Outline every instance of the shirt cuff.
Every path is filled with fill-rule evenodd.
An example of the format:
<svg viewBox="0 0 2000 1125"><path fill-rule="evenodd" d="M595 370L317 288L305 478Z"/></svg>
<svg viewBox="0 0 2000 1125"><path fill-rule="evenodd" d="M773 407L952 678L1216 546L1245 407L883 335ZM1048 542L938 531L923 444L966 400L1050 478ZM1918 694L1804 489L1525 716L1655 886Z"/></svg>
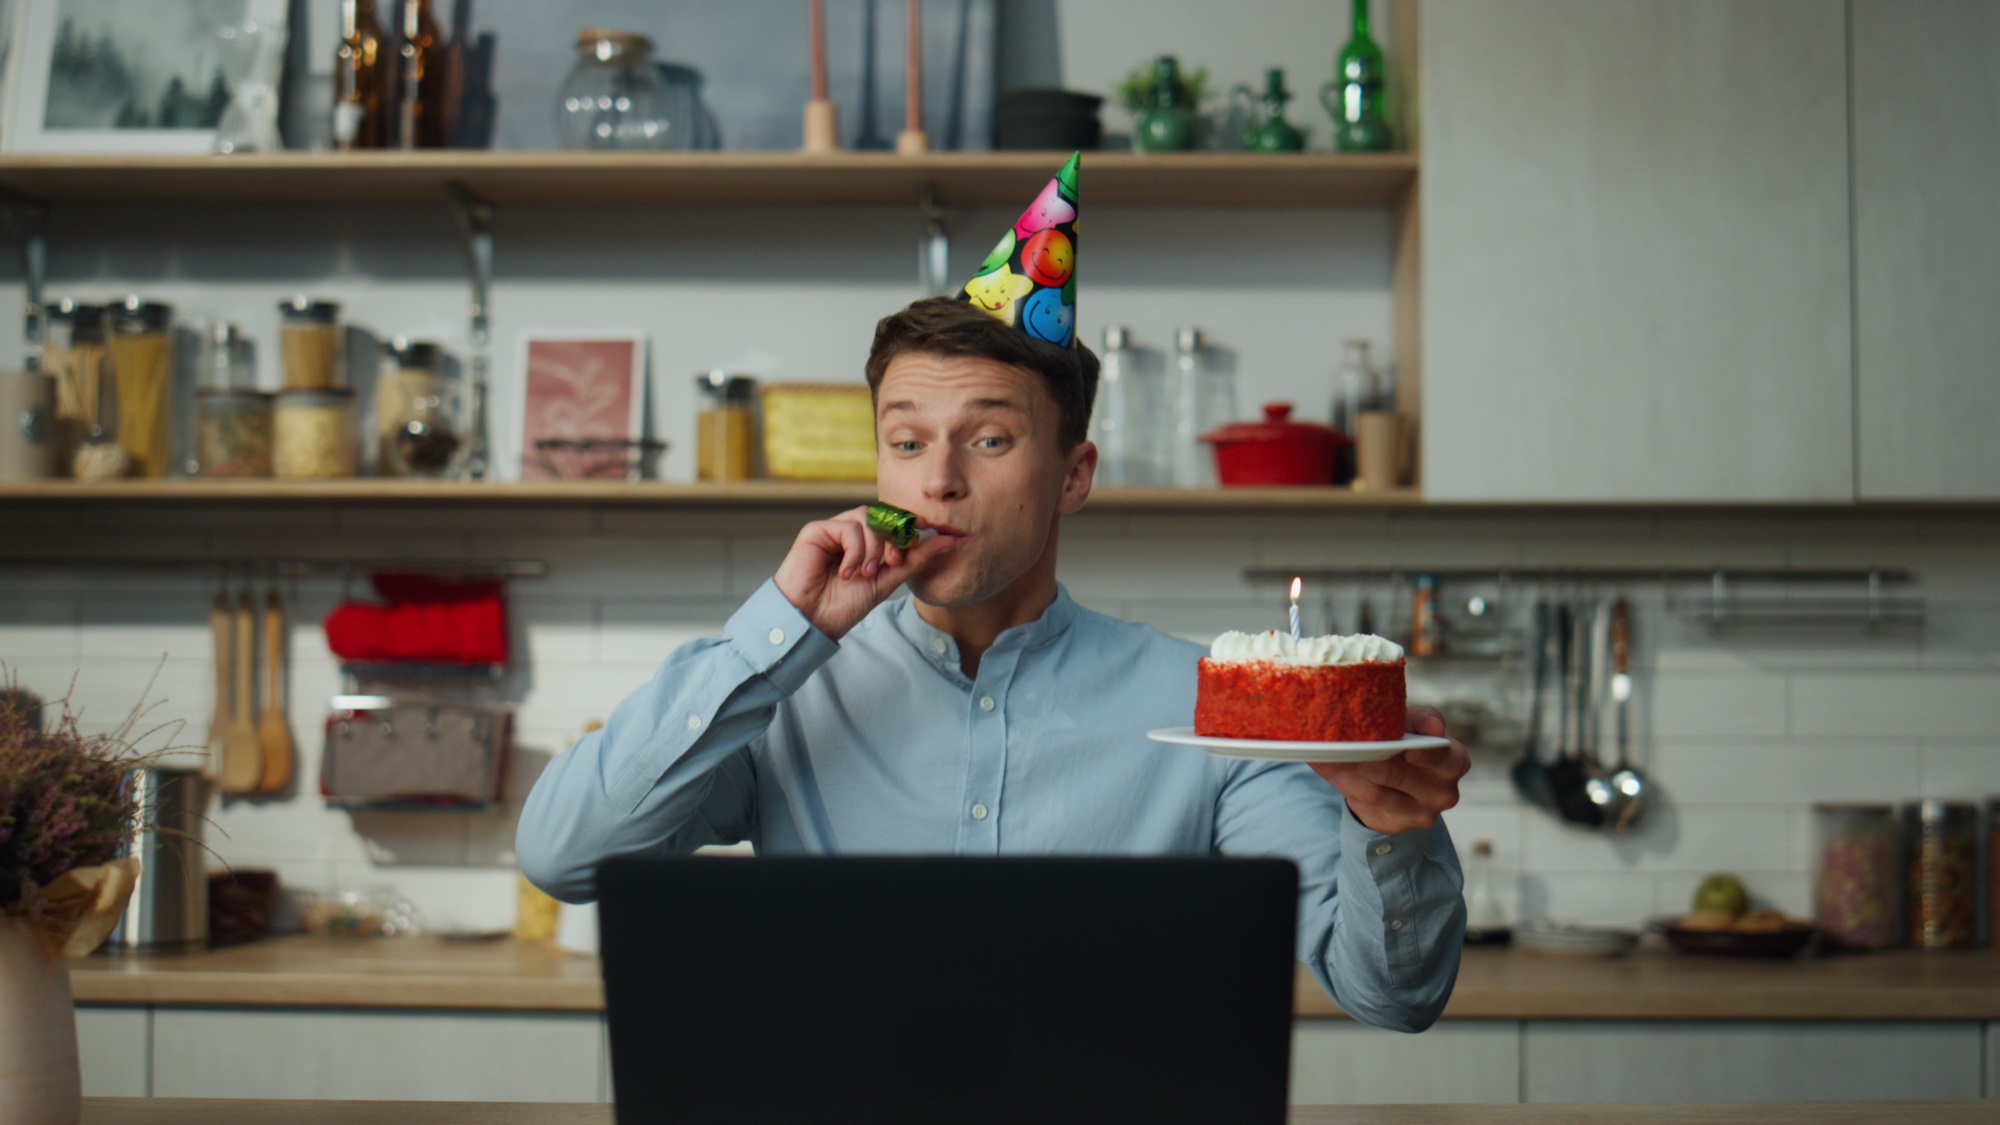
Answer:
<svg viewBox="0 0 2000 1125"><path fill-rule="evenodd" d="M730 618L723 633L740 657L758 674L763 675L786 696L795 693L838 649L837 643L824 635L778 590L774 580L767 580Z"/></svg>
<svg viewBox="0 0 2000 1125"><path fill-rule="evenodd" d="M1350 809L1342 807L1341 846L1344 855L1362 857L1365 865L1378 887L1384 886L1399 876L1409 872L1434 850L1440 834L1439 827L1409 829L1397 834L1379 833L1363 824Z"/></svg>

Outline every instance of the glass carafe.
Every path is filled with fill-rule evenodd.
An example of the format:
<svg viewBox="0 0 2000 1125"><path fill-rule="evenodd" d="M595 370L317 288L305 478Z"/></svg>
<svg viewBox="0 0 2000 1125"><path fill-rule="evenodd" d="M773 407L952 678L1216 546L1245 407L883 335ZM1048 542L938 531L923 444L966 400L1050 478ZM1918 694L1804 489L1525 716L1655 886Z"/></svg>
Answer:
<svg viewBox="0 0 2000 1125"><path fill-rule="evenodd" d="M284 29L250 19L218 31L218 62L230 86L230 100L218 123L214 149L219 153L271 152L282 148L277 129L277 84L286 38Z"/></svg>
<svg viewBox="0 0 2000 1125"><path fill-rule="evenodd" d="M690 130L692 122L672 122L668 115L669 92L662 76L650 61L651 42L645 36L625 31L586 29L578 35L580 58L563 83L557 99L557 130L563 148L577 150L659 150L690 147L691 138L681 140L676 132Z"/></svg>

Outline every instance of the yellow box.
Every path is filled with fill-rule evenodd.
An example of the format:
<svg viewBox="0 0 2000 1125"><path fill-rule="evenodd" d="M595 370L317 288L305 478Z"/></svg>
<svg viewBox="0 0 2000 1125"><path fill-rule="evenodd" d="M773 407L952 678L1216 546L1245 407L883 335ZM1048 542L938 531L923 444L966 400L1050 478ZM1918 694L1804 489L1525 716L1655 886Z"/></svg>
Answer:
<svg viewBox="0 0 2000 1125"><path fill-rule="evenodd" d="M774 384L761 387L766 468L769 478L784 480L873 481L876 469L874 409L868 386L857 384Z"/></svg>

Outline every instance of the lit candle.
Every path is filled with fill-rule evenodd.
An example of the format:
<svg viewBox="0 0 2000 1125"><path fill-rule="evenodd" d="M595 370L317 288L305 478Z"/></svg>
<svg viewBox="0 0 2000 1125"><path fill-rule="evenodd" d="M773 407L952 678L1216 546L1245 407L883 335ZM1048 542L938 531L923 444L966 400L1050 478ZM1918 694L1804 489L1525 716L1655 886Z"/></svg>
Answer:
<svg viewBox="0 0 2000 1125"><path fill-rule="evenodd" d="M1297 642L1300 637L1300 616L1299 601L1302 590L1302 577L1295 577L1290 588L1290 605L1289 614L1290 634L1293 641Z"/></svg>

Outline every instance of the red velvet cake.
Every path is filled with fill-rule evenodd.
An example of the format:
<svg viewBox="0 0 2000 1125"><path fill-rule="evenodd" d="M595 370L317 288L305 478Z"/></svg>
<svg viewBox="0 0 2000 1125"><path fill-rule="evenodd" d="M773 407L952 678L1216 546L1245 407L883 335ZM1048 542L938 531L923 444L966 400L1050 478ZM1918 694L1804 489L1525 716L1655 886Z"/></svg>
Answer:
<svg viewBox="0 0 2000 1125"><path fill-rule="evenodd" d="M1199 661L1195 733L1200 736L1274 740L1330 742L1389 741L1405 735L1406 705L1405 664L1400 646L1375 636L1293 638L1277 632L1253 635L1231 632L1216 639L1210 656Z"/></svg>

